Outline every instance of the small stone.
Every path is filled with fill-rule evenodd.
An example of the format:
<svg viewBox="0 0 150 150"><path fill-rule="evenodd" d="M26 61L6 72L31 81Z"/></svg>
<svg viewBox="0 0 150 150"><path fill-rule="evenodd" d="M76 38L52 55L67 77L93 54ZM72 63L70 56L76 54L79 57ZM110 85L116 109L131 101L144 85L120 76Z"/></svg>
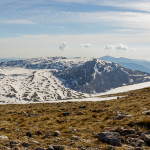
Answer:
<svg viewBox="0 0 150 150"><path fill-rule="evenodd" d="M72 129L73 132L77 132L77 129L75 128Z"/></svg>
<svg viewBox="0 0 150 150"><path fill-rule="evenodd" d="M65 146L63 145L55 145L53 146L54 150L64 150L65 148Z"/></svg>
<svg viewBox="0 0 150 150"><path fill-rule="evenodd" d="M84 105L83 106L79 106L79 108L84 109L88 106Z"/></svg>
<svg viewBox="0 0 150 150"><path fill-rule="evenodd" d="M86 148L82 146L78 145L79 146L75 146L79 149L82 150L86 150Z"/></svg>
<svg viewBox="0 0 150 150"><path fill-rule="evenodd" d="M56 130L57 131L53 131L51 132L53 136L59 136L60 134L60 132Z"/></svg>
<svg viewBox="0 0 150 150"><path fill-rule="evenodd" d="M145 145L145 142L142 140L137 140L136 145L137 147L141 147Z"/></svg>
<svg viewBox="0 0 150 150"><path fill-rule="evenodd" d="M36 150L45 150L47 149L43 148L37 147Z"/></svg>
<svg viewBox="0 0 150 150"><path fill-rule="evenodd" d="M139 130L136 134L136 135L141 136L142 134L141 130L140 132Z"/></svg>
<svg viewBox="0 0 150 150"><path fill-rule="evenodd" d="M29 117L37 116L37 114L28 114L28 118Z"/></svg>
<svg viewBox="0 0 150 150"><path fill-rule="evenodd" d="M136 146L136 142L139 140L137 138L133 138L129 137L126 139L126 143L132 146Z"/></svg>
<svg viewBox="0 0 150 150"><path fill-rule="evenodd" d="M73 136L69 139L76 141L80 140L79 139L79 137L77 136Z"/></svg>
<svg viewBox="0 0 150 150"><path fill-rule="evenodd" d="M66 116L68 116L72 113L70 112L65 112L61 115Z"/></svg>
<svg viewBox="0 0 150 150"><path fill-rule="evenodd" d="M40 145L40 143L36 141L29 141L29 143L31 143L35 144Z"/></svg>
<svg viewBox="0 0 150 150"><path fill-rule="evenodd" d="M32 136L31 132L26 132L26 136L31 137L32 137Z"/></svg>
<svg viewBox="0 0 150 150"><path fill-rule="evenodd" d="M41 131L37 131L36 130L35 135L41 135L43 133Z"/></svg>
<svg viewBox="0 0 150 150"><path fill-rule="evenodd" d="M150 115L150 111L145 111L141 113L144 115Z"/></svg>
<svg viewBox="0 0 150 150"><path fill-rule="evenodd" d="M135 129L121 129L123 130L119 133L123 136L131 134L135 134Z"/></svg>
<svg viewBox="0 0 150 150"><path fill-rule="evenodd" d="M19 113L25 116L27 116L27 113L25 111L21 111L23 112Z"/></svg>
<svg viewBox="0 0 150 150"><path fill-rule="evenodd" d="M141 139L145 141L143 142L150 143L150 132L146 132L141 135Z"/></svg>
<svg viewBox="0 0 150 150"><path fill-rule="evenodd" d="M7 140L8 138L8 137L4 135L0 135L0 140Z"/></svg>
<svg viewBox="0 0 150 150"><path fill-rule="evenodd" d="M135 134L129 134L125 136L125 138L132 137L133 138L137 138L139 136Z"/></svg>
<svg viewBox="0 0 150 150"><path fill-rule="evenodd" d="M47 150L54 150L53 146L49 145Z"/></svg>
<svg viewBox="0 0 150 150"><path fill-rule="evenodd" d="M135 147L135 149L133 150L142 150L142 148L140 147Z"/></svg>
<svg viewBox="0 0 150 150"><path fill-rule="evenodd" d="M121 112L117 112L114 118L116 120L120 120L126 118L128 118L133 117L131 115L122 113Z"/></svg>
<svg viewBox="0 0 150 150"><path fill-rule="evenodd" d="M0 131L6 131L8 129L6 128L1 128Z"/></svg>
<svg viewBox="0 0 150 150"><path fill-rule="evenodd" d="M10 141L10 148L12 148L18 145L19 143L19 141Z"/></svg>
<svg viewBox="0 0 150 150"><path fill-rule="evenodd" d="M80 111L76 111L75 114L78 115L82 115L84 114Z"/></svg>
<svg viewBox="0 0 150 150"><path fill-rule="evenodd" d="M46 133L44 137L41 138L43 139L48 138L50 135L50 133Z"/></svg>
<svg viewBox="0 0 150 150"><path fill-rule="evenodd" d="M25 147L29 147L29 144L25 142L21 144L23 145L21 146Z"/></svg>
<svg viewBox="0 0 150 150"><path fill-rule="evenodd" d="M11 112L6 113L9 114L18 113L15 111L11 111Z"/></svg>
<svg viewBox="0 0 150 150"><path fill-rule="evenodd" d="M20 131L20 129L16 129L13 131L18 132Z"/></svg>

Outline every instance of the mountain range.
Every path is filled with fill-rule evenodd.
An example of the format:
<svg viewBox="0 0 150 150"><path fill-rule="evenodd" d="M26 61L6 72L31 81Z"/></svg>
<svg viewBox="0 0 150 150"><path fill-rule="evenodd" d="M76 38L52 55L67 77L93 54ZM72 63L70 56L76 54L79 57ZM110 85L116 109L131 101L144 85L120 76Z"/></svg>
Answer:
<svg viewBox="0 0 150 150"><path fill-rule="evenodd" d="M47 57L45 58L34 58L22 60L17 60L2 62L0 64L0 101L10 103L28 102L30 101L35 102L55 100L81 98L88 97L92 94L101 93L109 90L114 88L126 85L140 83L150 81L150 74L142 72L124 68L115 63L103 61L95 58L77 58L55 57Z"/></svg>
<svg viewBox="0 0 150 150"><path fill-rule="evenodd" d="M98 58L101 60L113 62L118 64L123 67L134 70L138 70L144 72L150 73L150 61L141 60L135 59L124 58L124 57L117 58L110 56L105 56Z"/></svg>
<svg viewBox="0 0 150 150"><path fill-rule="evenodd" d="M2 62L9 61L18 60L22 60L24 58L11 57L7 58L0 58L0 64Z"/></svg>

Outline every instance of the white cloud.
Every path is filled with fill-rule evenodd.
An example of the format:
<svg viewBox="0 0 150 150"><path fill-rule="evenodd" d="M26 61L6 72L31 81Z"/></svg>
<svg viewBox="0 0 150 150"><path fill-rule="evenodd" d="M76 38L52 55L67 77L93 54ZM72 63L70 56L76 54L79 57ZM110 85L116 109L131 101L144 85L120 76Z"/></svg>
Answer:
<svg viewBox="0 0 150 150"><path fill-rule="evenodd" d="M65 42L63 42L59 47L60 50L65 50L67 48L68 44Z"/></svg>
<svg viewBox="0 0 150 150"><path fill-rule="evenodd" d="M118 50L128 50L128 46L126 45L120 44L118 44L114 47Z"/></svg>
<svg viewBox="0 0 150 150"><path fill-rule="evenodd" d="M110 44L106 45L104 49L109 50L115 49L114 48L114 46L112 45L108 45Z"/></svg>
<svg viewBox="0 0 150 150"><path fill-rule="evenodd" d="M92 44L85 43L87 44L80 44L81 47L88 48L92 46Z"/></svg>
<svg viewBox="0 0 150 150"><path fill-rule="evenodd" d="M150 60L150 53L149 49L150 45L150 32L147 32L144 34L139 33L135 34L102 34L90 34L58 35L43 35L23 35L19 37L15 38L0 38L1 52L1 57L34 57L55 56L59 56L61 55L67 57L98 57L106 55L110 55L116 57L125 57L139 59L145 59ZM114 49L109 51L104 49L105 44L109 41L110 45L116 46L119 40L120 41L124 44L128 45L129 49L128 50L124 50L124 51ZM86 43L94 43L93 49L89 48L86 49L86 54L82 47L79 47L81 41L85 40L86 38ZM62 40L66 43L71 43L71 47L67 48L60 54L60 51L58 43L62 44ZM130 49L135 47L136 49L135 51L131 51Z"/></svg>
<svg viewBox="0 0 150 150"><path fill-rule="evenodd" d="M128 46L120 43L116 45L109 45L109 44L105 46L104 50L105 49L106 50L110 50L114 49L119 50L128 50L129 49Z"/></svg>

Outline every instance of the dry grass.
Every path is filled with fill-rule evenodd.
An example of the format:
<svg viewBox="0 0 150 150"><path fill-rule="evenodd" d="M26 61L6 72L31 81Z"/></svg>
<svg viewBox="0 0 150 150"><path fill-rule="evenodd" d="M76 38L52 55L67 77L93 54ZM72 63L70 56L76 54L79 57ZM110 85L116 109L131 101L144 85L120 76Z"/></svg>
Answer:
<svg viewBox="0 0 150 150"><path fill-rule="evenodd" d="M40 142L40 147L47 147L52 144L66 145L70 148L67 149L75 149L80 146L86 147L86 149L95 148L107 149L107 145L99 142L95 136L94 138L93 132L98 133L107 129L111 129L118 128L122 126L128 128L132 128L136 126L140 131L144 132L150 128L150 117L142 114L143 111L150 110L150 88L146 88L144 89L130 92L119 94L120 95L126 95L126 97L115 100L100 102L81 102L44 104L13 105L0 105L0 135L4 135L9 136L10 140L22 142L28 142L32 140ZM117 111L124 113L131 114L132 116L131 118L127 118L120 120L114 120L114 117ZM46 133L57 130L61 133L59 137L50 136L47 138L43 138ZM4 146L8 146L10 144L6 141L0 142L0 149L3 149ZM73 135L79 137L78 141L69 140ZM35 149L35 147L39 147L35 144L31 144L30 149ZM27 137L26 134L28 131L32 133L32 137ZM71 112L68 116L63 115L64 112ZM125 149L121 147L117 149ZM3 130L4 127L7 130Z"/></svg>

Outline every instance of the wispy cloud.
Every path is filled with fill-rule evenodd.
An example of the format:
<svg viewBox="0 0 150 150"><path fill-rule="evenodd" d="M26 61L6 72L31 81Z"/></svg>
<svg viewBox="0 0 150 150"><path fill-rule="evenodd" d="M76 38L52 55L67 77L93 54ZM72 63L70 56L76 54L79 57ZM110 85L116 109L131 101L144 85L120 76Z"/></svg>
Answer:
<svg viewBox="0 0 150 150"><path fill-rule="evenodd" d="M150 1L146 0L131 0L133 1L129 0L106 0L108 1L104 0L54 0L57 2L70 3L85 4L100 6L107 6L116 7L128 9L133 10L141 11L145 11L150 12Z"/></svg>
<svg viewBox="0 0 150 150"><path fill-rule="evenodd" d="M34 22L29 20L21 19L17 19L15 20L0 20L0 24L37 24Z"/></svg>
<svg viewBox="0 0 150 150"><path fill-rule="evenodd" d="M65 25L71 23L86 23L95 24L95 23L108 28L118 27L122 28L135 29L150 29L150 12L150 2L149 2L145 0L136 0L131 1L127 0L108 0L106 1L102 0L96 1L98 0L54 0L50 1L44 0L37 0L39 1L33 0L22 1L16 0L7 0L5 1L0 2L0 6L4 8L2 12L0 10L0 14L1 13L5 14L0 17L0 23L15 24L47 24L48 26L53 28L53 24L57 24L56 27L60 28ZM95 10L93 7L93 11L82 11L82 9L79 10L74 12L63 5L64 9L60 9L54 5L54 7L51 6L51 3L59 3L57 4L66 3L70 3L87 4L99 6L107 6L123 8L127 9L126 11L120 9L119 11L115 9L112 12L112 9L108 10L101 11ZM7 15L9 15L9 18L12 18L12 20L8 19L6 21ZM146 11L148 12L141 12L141 10ZM132 9L136 10L138 11L132 11ZM22 18L21 17L25 19L19 19L17 18ZM33 7L35 5L38 7ZM13 3L13 8L12 6ZM62 25L57 25L60 24Z"/></svg>
<svg viewBox="0 0 150 150"><path fill-rule="evenodd" d="M110 50L114 49L114 45L111 45L107 44L104 48L104 49L109 50Z"/></svg>
<svg viewBox="0 0 150 150"><path fill-rule="evenodd" d="M88 48L92 46L92 44L88 43L84 44L80 44L81 47Z"/></svg>

